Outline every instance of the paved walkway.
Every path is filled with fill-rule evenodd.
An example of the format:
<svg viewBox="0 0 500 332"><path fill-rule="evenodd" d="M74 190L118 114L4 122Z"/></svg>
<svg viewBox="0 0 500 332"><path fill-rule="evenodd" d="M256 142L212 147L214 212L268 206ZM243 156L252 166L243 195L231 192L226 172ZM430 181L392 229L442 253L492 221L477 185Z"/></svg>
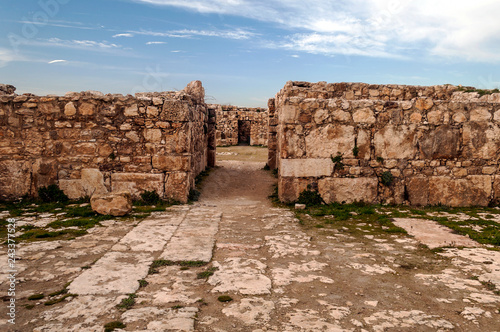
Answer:
<svg viewBox="0 0 500 332"><path fill-rule="evenodd" d="M68 294L77 294L53 306L38 305L32 311L21 309L18 322L14 329L0 319L0 330L23 331L104 331L103 325L114 320L126 323L126 331L371 331L500 331L500 298L482 284L498 278L500 270L500 254L483 248L447 249L438 255L420 246L416 239L407 236L384 233L363 224L356 225L359 231L357 235L339 228L323 229L305 229L290 210L272 207L267 198L274 180L268 173L261 170L263 163L253 162L223 161L204 183L202 200L193 205L177 206L138 222L123 224L109 221L92 230L91 234L69 241L42 242L27 244L22 249L20 296L28 296L34 293L31 284L54 290L61 289L69 280ZM115 307L134 293L136 303L127 310ZM217 300L220 295L228 295L233 301L223 303ZM152 262L163 262L155 271L150 270Z"/></svg>

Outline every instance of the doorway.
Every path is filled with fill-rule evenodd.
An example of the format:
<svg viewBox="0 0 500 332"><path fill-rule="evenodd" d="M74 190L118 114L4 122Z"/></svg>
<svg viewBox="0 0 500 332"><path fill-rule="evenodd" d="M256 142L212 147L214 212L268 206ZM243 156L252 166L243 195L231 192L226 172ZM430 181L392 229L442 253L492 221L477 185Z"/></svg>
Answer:
<svg viewBox="0 0 500 332"><path fill-rule="evenodd" d="M251 121L249 120L239 120L238 123L238 144L241 145L250 145L251 141Z"/></svg>

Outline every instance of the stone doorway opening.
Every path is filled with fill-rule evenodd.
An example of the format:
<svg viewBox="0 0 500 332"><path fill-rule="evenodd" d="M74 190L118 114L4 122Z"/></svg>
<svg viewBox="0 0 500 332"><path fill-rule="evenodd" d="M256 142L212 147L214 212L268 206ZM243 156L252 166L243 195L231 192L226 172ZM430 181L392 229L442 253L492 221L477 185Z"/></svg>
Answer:
<svg viewBox="0 0 500 332"><path fill-rule="evenodd" d="M249 120L238 120L238 145L250 145L251 143L251 121Z"/></svg>

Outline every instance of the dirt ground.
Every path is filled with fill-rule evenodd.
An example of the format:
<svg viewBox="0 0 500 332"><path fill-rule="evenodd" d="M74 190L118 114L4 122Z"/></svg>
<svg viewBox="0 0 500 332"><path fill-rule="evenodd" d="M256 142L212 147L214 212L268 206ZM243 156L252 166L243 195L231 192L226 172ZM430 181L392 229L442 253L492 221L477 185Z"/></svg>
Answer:
<svg viewBox="0 0 500 332"><path fill-rule="evenodd" d="M336 223L334 216L316 217L287 208L274 206L269 198L276 180L270 172L262 170L267 156L265 148L231 147L218 149L218 165L203 182L201 199L191 205L175 206L146 218L124 221L107 220L90 230L89 234L71 239L20 243L17 254L16 325L8 323L8 267L6 258L0 262L3 305L0 309L0 331L103 331L106 323L120 322L124 331L469 331L500 331L500 252L497 247L466 242L467 248L452 234L430 222L426 225L422 219L396 218L395 224L408 230L411 235L389 231L387 226L354 219ZM34 220L27 216L18 216L18 222L43 223L57 215L49 213ZM44 294L44 299L28 300L33 294ZM437 241L425 232L443 234ZM63 299L58 303L47 305L50 299ZM0 257L8 257L5 244ZM48 296L59 290L61 294Z"/></svg>

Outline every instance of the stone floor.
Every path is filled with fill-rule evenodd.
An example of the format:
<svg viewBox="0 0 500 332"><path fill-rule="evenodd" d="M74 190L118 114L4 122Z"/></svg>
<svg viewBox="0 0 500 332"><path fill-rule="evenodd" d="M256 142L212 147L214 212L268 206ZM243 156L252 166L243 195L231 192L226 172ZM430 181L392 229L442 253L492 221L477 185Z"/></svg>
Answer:
<svg viewBox="0 0 500 332"><path fill-rule="evenodd" d="M475 243L471 247L445 248L436 253L420 243L427 241L425 237L385 233L364 224L357 225L358 233L348 232L342 228L314 229L300 225L293 211L272 206L267 197L274 181L269 173L261 170L263 163L225 160L206 180L201 201L191 205L176 206L140 221L125 223L106 221L103 227L92 228L90 234L69 241L44 241L21 244L19 251L17 292L18 312L15 325L8 324L6 301L0 309L0 331L103 331L106 323L117 321L126 323L125 331L445 331L500 331L500 297L491 290L496 286L500 290L500 251L489 250ZM46 300L28 301L29 296L38 293L48 294L67 289L62 302L47 306ZM7 262L4 258L0 263L2 294L7 288ZM116 307L126 298L135 298L135 303L128 308ZM220 295L228 295L231 301L219 302ZM409 220L399 220L402 228ZM29 303L34 306L29 310L23 306ZM153 269L152 263L164 262ZM3 245L1 257L6 257Z"/></svg>

